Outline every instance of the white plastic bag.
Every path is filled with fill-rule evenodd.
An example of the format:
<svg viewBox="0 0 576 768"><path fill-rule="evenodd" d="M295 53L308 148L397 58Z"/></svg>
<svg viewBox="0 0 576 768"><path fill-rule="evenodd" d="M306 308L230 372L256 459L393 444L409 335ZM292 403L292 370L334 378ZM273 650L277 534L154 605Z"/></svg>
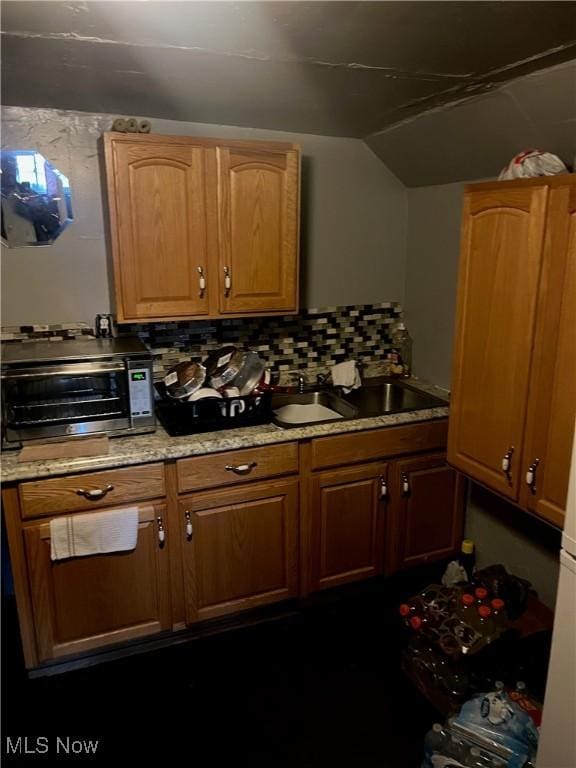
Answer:
<svg viewBox="0 0 576 768"><path fill-rule="evenodd" d="M555 175L569 172L567 168L560 158L553 154L534 149L530 149L517 154L501 172L499 176L499 180L506 180Z"/></svg>

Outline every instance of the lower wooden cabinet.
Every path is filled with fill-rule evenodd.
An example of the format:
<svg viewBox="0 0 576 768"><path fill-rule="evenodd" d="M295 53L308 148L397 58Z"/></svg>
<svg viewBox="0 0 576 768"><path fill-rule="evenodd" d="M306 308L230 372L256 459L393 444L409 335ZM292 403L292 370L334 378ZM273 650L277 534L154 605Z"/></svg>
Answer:
<svg viewBox="0 0 576 768"><path fill-rule="evenodd" d="M50 521L44 520L28 524L23 529L25 554L27 561L38 658L42 661L92 650L114 643L150 635L171 628L168 557L168 541L160 544L156 517L165 518L165 505L146 504L139 507L140 514L137 547L130 551L52 561L50 557Z"/></svg>
<svg viewBox="0 0 576 768"><path fill-rule="evenodd" d="M3 489L4 508L26 664L29 668L68 656L81 655L125 641L137 639L211 619L447 557L457 551L462 535L462 481L436 444L442 442L444 433L433 434L428 423L423 433L399 432L355 436L346 455L344 435L297 446L296 442L182 460L169 467L157 466L154 470L155 483L139 483L146 468L110 471L105 479L138 506L140 518L137 547L131 551L53 561L50 557L50 520L60 514L86 512L82 506L74 509L72 493L78 484L101 483L103 472L16 485ZM225 469L247 464L256 474L245 477ZM395 441L392 448L379 452L380 441ZM160 542L158 518L162 518L166 539ZM430 447L422 449L422 435L433 438ZM110 507L97 500L94 512ZM147 493L163 493L152 501Z"/></svg>
<svg viewBox="0 0 576 768"><path fill-rule="evenodd" d="M386 497L387 464L375 463L320 473L312 477L310 500L310 590L321 589L369 577L381 573L383 569L385 546L384 538Z"/></svg>
<svg viewBox="0 0 576 768"><path fill-rule="evenodd" d="M391 467L389 503L389 561L391 570L398 570L448 557L459 549L463 531L463 481L456 471L447 465L445 454L429 454L394 462Z"/></svg>
<svg viewBox="0 0 576 768"><path fill-rule="evenodd" d="M298 480L293 479L266 482L238 488L192 494L179 502L183 533L188 519L191 527L182 548L186 622L189 623L295 597L299 591Z"/></svg>

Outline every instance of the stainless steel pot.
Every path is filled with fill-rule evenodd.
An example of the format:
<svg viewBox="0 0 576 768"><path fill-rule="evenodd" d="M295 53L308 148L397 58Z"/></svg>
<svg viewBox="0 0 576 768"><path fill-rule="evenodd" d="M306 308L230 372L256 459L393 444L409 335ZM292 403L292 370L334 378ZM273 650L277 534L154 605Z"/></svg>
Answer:
<svg viewBox="0 0 576 768"><path fill-rule="evenodd" d="M230 345L221 348L209 354L204 362L208 383L215 389L220 390L233 382L240 371L244 361L245 354L234 346Z"/></svg>
<svg viewBox="0 0 576 768"><path fill-rule="evenodd" d="M266 363L256 352L248 351L245 354L242 366L234 381L234 386L238 388L241 396L246 396L251 394L258 386L265 371Z"/></svg>
<svg viewBox="0 0 576 768"><path fill-rule="evenodd" d="M163 379L167 394L174 399L185 399L199 390L202 386L206 378L206 369L201 363L190 361L184 361L170 369Z"/></svg>

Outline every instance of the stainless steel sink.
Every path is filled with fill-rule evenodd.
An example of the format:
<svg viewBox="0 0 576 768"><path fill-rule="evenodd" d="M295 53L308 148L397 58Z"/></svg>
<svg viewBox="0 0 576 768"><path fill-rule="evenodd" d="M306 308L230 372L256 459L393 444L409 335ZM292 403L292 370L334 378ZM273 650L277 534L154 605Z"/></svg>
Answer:
<svg viewBox="0 0 576 768"><path fill-rule="evenodd" d="M361 388L343 396L347 402L357 408L359 417L366 417L445 406L446 401L415 388L404 382L380 378L373 381L365 380Z"/></svg>
<svg viewBox="0 0 576 768"><path fill-rule="evenodd" d="M357 417L358 413L356 407L338 396L335 392L328 390L318 390L301 393L274 394L272 402L272 407L274 414L274 423L284 428L293 428L318 423L328 423Z"/></svg>
<svg viewBox="0 0 576 768"><path fill-rule="evenodd" d="M338 394L339 390L331 389L277 394L273 395L272 406L274 414L273 422L284 428L293 428L319 423L327 423L350 419L370 417L445 406L447 401L422 391L402 381L383 378L365 380L362 387L347 394Z"/></svg>

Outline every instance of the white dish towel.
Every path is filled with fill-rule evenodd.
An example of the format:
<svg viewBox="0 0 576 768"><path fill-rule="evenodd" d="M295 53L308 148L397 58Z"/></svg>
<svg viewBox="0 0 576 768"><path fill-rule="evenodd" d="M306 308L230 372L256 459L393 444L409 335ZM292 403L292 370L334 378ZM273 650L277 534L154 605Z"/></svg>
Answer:
<svg viewBox="0 0 576 768"><path fill-rule="evenodd" d="M361 380L360 375L354 360L349 360L344 362L336 364L331 370L332 381L335 386L341 386L346 393L361 386Z"/></svg>
<svg viewBox="0 0 576 768"><path fill-rule="evenodd" d="M55 560L134 549L137 543L139 514L137 506L118 509L59 517L50 521L51 550L51 560Z"/></svg>

